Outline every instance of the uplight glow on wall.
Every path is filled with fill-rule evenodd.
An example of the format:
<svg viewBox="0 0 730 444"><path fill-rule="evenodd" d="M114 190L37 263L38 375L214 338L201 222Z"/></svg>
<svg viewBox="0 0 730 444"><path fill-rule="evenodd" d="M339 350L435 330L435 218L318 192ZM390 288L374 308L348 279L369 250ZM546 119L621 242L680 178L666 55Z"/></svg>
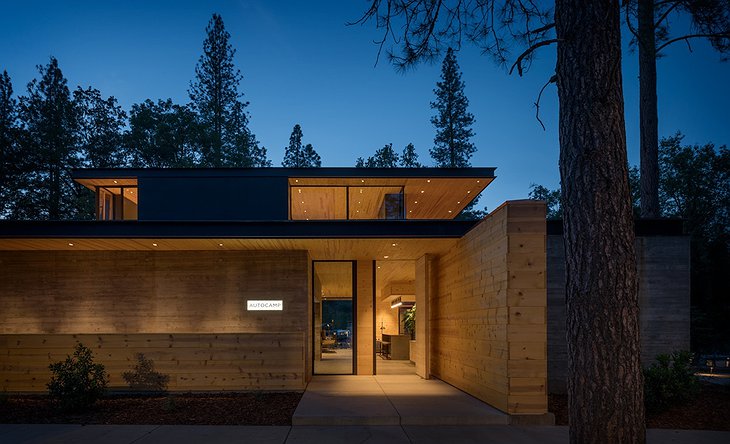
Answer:
<svg viewBox="0 0 730 444"><path fill-rule="evenodd" d="M247 311L283 311L283 300L247 300Z"/></svg>

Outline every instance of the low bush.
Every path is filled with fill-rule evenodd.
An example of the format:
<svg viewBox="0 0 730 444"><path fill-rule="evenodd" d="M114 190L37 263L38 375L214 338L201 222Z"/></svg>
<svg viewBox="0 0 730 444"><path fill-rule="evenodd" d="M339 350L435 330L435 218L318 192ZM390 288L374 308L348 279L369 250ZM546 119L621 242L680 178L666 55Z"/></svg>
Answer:
<svg viewBox="0 0 730 444"><path fill-rule="evenodd" d="M124 372L122 376L132 390L136 390L160 393L165 391L169 380L169 376L155 371L154 367L154 363L151 359L147 359L141 352L136 355L137 363L132 371Z"/></svg>
<svg viewBox="0 0 730 444"><path fill-rule="evenodd" d="M92 351L79 342L72 356L67 356L66 360L48 365L53 375L47 386L49 394L63 411L76 411L88 408L103 396L108 382L108 377L102 364L94 363Z"/></svg>
<svg viewBox="0 0 730 444"><path fill-rule="evenodd" d="M645 385L644 383L645 405L648 412L655 413L662 411L671 406L687 401L699 393L699 382L692 369L692 354L686 351L677 351L670 354L661 354L656 357L656 362L644 370Z"/></svg>

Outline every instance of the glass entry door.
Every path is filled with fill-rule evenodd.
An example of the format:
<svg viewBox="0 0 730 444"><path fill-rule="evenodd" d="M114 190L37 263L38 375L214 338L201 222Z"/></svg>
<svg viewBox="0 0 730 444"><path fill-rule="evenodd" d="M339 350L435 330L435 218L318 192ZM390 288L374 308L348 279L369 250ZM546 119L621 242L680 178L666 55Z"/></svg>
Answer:
<svg viewBox="0 0 730 444"><path fill-rule="evenodd" d="M354 374L355 338L355 324L354 309L355 305L354 270L354 261L313 261L313 291L314 301L313 324L314 328L313 337L313 367L313 374Z"/></svg>

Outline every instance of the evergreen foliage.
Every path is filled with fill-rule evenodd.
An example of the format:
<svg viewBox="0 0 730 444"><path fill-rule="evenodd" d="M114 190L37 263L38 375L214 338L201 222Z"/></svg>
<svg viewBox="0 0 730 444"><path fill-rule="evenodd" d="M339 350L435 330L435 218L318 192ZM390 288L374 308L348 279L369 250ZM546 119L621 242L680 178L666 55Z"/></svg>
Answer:
<svg viewBox="0 0 730 444"><path fill-rule="evenodd" d="M258 149L256 139L248 128L247 102L242 101L238 88L242 77L240 70L236 69L233 60L236 51L229 42L231 36L226 30L221 16L214 13L206 28L206 37L203 43L203 52L195 69L196 77L190 86L189 94L193 108L197 114L202 130L200 166L213 167L250 165L259 166L267 162L259 157L266 152ZM248 158L252 155L258 156L253 159Z"/></svg>
<svg viewBox="0 0 730 444"><path fill-rule="evenodd" d="M285 154L282 162L282 166L290 168L302 168L321 167L321 159L311 144L307 144L306 146L302 146L303 133L300 125L295 123L289 140L289 144L285 149Z"/></svg>
<svg viewBox="0 0 730 444"><path fill-rule="evenodd" d="M47 386L50 395L62 410L71 411L83 410L90 407L104 395L108 381L108 377L102 364L94 363L92 351L79 342L72 356L68 356L64 361L57 362L49 365L52 376Z"/></svg>
<svg viewBox="0 0 730 444"><path fill-rule="evenodd" d="M416 153L414 145L410 142L404 149L401 155L400 160L400 166L407 168L419 168L423 166L418 160L418 154Z"/></svg>
<svg viewBox="0 0 730 444"><path fill-rule="evenodd" d="M394 168L398 167L399 161L399 156L392 147L392 143L388 144L385 144L383 148L376 150L375 154L365 159L358 157L355 166L359 168Z"/></svg>
<svg viewBox="0 0 730 444"><path fill-rule="evenodd" d="M198 163L201 156L199 145L202 132L194 111L188 106L174 104L171 99L159 100L156 104L148 98L144 103L132 105L130 116L130 129L127 135L127 144L131 147L130 160L131 165L135 167L155 167L160 168L171 167L193 167Z"/></svg>
<svg viewBox="0 0 730 444"><path fill-rule="evenodd" d="M436 135L434 139L434 146L430 151L431 156L438 167L469 167L472 154L477 150L470 140L475 135L471 127L474 122L474 116L467 110L469 102L464 92L465 85L461 78L461 73L452 47L448 49L442 65L441 81L437 82L437 87L434 91L437 99L431 103L431 108L436 110L436 114L430 119L436 130Z"/></svg>
<svg viewBox="0 0 730 444"><path fill-rule="evenodd" d="M74 218L76 203L76 188L70 176L70 169L81 165L81 153L77 145L78 124L78 116L65 79L56 59L52 56L48 65L37 67L41 78L32 80L27 86L27 96L20 98L20 118L23 123L22 160L20 167L26 175L27 180L16 201L12 216L21 219L48 219L53 220Z"/></svg>
<svg viewBox="0 0 730 444"><path fill-rule="evenodd" d="M18 189L20 176L18 171L19 155L19 147L18 109L17 102L13 97L13 91L12 82L6 70L0 76L0 218L8 215L15 200Z"/></svg>
<svg viewBox="0 0 730 444"><path fill-rule="evenodd" d="M84 89L78 87L73 94L75 107L78 113L78 148L83 159L81 166L91 168L112 168L124 166L126 162L123 140L123 130L127 121L127 114L118 104L116 98L112 97L104 98L99 90L91 87Z"/></svg>
<svg viewBox="0 0 730 444"><path fill-rule="evenodd" d="M654 413L660 412L670 407L687 401L698 394L700 389L699 382L692 368L692 354L686 351L677 351L670 354L661 354L656 357L656 362L644 370L645 386L644 384L645 403L647 411Z"/></svg>

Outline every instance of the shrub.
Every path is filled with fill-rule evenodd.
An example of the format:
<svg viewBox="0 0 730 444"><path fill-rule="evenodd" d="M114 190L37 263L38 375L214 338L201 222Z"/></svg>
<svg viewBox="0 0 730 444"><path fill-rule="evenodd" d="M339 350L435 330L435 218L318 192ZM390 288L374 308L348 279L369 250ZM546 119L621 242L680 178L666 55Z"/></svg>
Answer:
<svg viewBox="0 0 730 444"><path fill-rule="evenodd" d="M141 352L135 355L138 362L133 371L124 372L122 376L132 390L137 390L159 392L165 392L170 376L154 371L154 363L151 359L147 359Z"/></svg>
<svg viewBox="0 0 730 444"><path fill-rule="evenodd" d="M104 394L108 381L108 377L105 373L103 364L94 364L92 351L79 342L72 356L67 356L66 360L48 365L53 375L47 386L50 396L55 399L61 409L71 411L80 410L90 407Z"/></svg>
<svg viewBox="0 0 730 444"><path fill-rule="evenodd" d="M645 405L648 412L656 413L662 411L671 406L688 400L699 392L699 383L691 367L692 361L692 354L686 351L676 351L671 354L661 354L656 357L656 362L644 370L645 383L644 387L645 399Z"/></svg>

